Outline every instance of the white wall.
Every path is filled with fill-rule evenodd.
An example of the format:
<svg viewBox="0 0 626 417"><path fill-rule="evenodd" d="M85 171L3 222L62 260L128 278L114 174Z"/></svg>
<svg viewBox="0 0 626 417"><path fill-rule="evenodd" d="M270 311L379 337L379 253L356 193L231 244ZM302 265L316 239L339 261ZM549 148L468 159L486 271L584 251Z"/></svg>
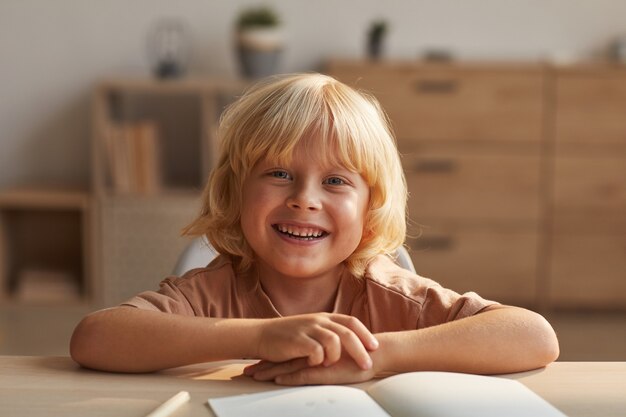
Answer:
<svg viewBox="0 0 626 417"><path fill-rule="evenodd" d="M626 2L619 0L336 0L277 0L273 1L213 0L0 0L0 186L31 184L58 184L87 185L89 180L89 90L100 77L150 72L146 56L146 35L155 19L165 16L183 17L188 23L193 37L193 59L191 71L197 74L235 75L236 63L232 49L232 24L238 11L244 6L262 3L273 5L283 18L288 44L281 68L285 71L312 70L319 68L324 59L331 56L362 56L364 48L364 36L368 23L381 16L389 21L391 28L387 41L387 56L413 58L426 47L447 47L463 58L542 59L556 54L588 57L600 54L614 36L626 33Z"/></svg>

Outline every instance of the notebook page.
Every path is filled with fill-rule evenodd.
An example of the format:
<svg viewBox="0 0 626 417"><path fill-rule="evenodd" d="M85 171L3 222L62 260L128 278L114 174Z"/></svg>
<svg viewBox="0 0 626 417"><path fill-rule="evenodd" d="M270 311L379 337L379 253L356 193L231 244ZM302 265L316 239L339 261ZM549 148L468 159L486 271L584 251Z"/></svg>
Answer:
<svg viewBox="0 0 626 417"><path fill-rule="evenodd" d="M217 417L296 417L343 417L347 416L370 417L390 417L365 391L356 388L341 386L317 386L285 389L226 397L207 400Z"/></svg>
<svg viewBox="0 0 626 417"><path fill-rule="evenodd" d="M395 417L412 417L417 415L424 417L566 417L560 411L518 381L503 378L444 372L413 372L394 376L383 380L369 387L368 392L386 411Z"/></svg>

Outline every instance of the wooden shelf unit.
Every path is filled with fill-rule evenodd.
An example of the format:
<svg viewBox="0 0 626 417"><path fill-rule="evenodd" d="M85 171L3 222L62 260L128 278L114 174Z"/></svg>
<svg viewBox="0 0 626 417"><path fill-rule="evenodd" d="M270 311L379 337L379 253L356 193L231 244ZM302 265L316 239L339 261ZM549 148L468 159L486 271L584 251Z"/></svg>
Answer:
<svg viewBox="0 0 626 417"><path fill-rule="evenodd" d="M216 124L224 107L245 89L246 84L240 80L202 79L184 79L167 81L119 78L104 80L93 91L93 139L92 147L93 183L95 211L93 229L95 234L93 259L96 265L95 290L95 303L104 306L114 305L143 290L157 288L158 283L170 273L177 258L189 241L180 237L180 231L199 212L200 194L217 157ZM156 192L147 193L119 192L112 180L105 144L110 127L148 121L156 126L158 145L160 149L160 186Z"/></svg>

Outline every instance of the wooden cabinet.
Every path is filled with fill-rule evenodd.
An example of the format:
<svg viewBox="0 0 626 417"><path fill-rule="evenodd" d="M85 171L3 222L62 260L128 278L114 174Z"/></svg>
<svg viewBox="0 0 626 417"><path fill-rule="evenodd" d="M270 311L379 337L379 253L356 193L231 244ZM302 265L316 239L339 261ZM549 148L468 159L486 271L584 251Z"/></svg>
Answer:
<svg viewBox="0 0 626 417"><path fill-rule="evenodd" d="M389 116L397 138L409 189L409 216L415 227L410 228L414 237L408 241L417 272L460 292L475 290L485 297L505 302L531 306L536 304L538 257L542 237L539 232L544 209L542 196L543 170L544 89L545 85L543 68L539 66L499 66L437 65L417 63L367 63L335 61L329 64L328 72L339 79L375 95Z"/></svg>
<svg viewBox="0 0 626 417"><path fill-rule="evenodd" d="M385 62L331 61L326 68L329 73L339 79L376 96L391 120L402 156L409 190L409 216L415 226L408 241L417 271L459 291L475 290L485 297L527 306L563 308L626 308L626 70L600 66L557 68L542 65L484 64L430 64L415 62Z"/></svg>
<svg viewBox="0 0 626 417"><path fill-rule="evenodd" d="M555 71L555 150L553 162L552 224L551 253L548 278L550 304L557 307L625 308L626 301L626 70L603 68L575 68Z"/></svg>
<svg viewBox="0 0 626 417"><path fill-rule="evenodd" d="M93 283L95 304L105 306L114 305L146 289L154 289L172 270L178 257L189 241L180 236L181 229L190 222L199 211L200 193L217 156L216 124L223 107L245 88L240 81L209 79L187 79L162 82L149 79L115 79L104 81L95 88L93 98L93 141L92 146L94 205L94 259L96 272ZM150 187L140 187L138 166L152 166L148 176L152 178ZM128 141L141 140L146 131L149 135L147 147L128 146ZM152 155L142 160L142 151ZM138 178L128 181L134 174Z"/></svg>

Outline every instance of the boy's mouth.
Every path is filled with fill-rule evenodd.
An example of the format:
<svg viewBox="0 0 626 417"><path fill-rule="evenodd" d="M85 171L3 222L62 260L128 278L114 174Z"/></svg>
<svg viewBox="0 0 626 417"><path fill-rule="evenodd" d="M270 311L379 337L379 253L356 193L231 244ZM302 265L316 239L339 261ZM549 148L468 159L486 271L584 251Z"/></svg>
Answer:
<svg viewBox="0 0 626 417"><path fill-rule="evenodd" d="M323 238L328 235L328 232L318 228L308 227L300 227L292 225L286 224L275 224L271 226L278 232L291 238L301 240L314 240Z"/></svg>

